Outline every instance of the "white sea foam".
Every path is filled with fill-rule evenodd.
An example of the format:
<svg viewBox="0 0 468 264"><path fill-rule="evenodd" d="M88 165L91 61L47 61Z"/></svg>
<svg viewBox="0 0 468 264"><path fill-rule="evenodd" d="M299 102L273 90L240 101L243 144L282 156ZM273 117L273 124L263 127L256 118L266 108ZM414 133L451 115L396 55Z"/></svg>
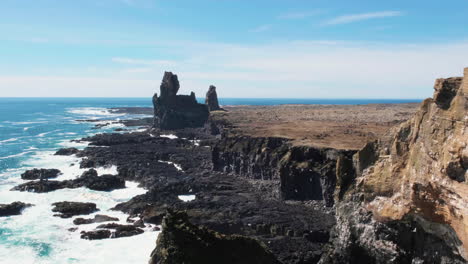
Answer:
<svg viewBox="0 0 468 264"><path fill-rule="evenodd" d="M126 201L135 196L147 192L143 188L139 188L137 183L126 181L126 188L108 192L93 191L86 188L64 189L48 193L13 192L8 190L19 182L23 182L18 175L28 168L35 167L60 169L63 174L59 176L58 180L75 178L86 169L80 169L78 165L80 159L75 156L55 156L53 151L40 151L23 163L23 167L19 169L10 169L0 175L1 182L0 187L0 202L7 203L18 201L35 204L35 206L25 209L22 215L3 218L0 227L5 232L11 232L15 235L10 236L6 242L0 242L0 263L15 263L26 264L39 263L43 264L98 263L146 263L151 252L154 248L158 232L152 231L152 227L148 226L143 234L132 237L124 238L91 241L80 239L80 232L94 229L97 224L75 226L72 222L74 218L66 219L55 217L51 211L52 203L63 201L90 202L96 203L100 211L91 215L78 217L92 218L96 214L103 214L119 218L121 224L126 224L127 215L121 212L109 210L118 203ZM113 166L106 168L97 168L98 174L117 174L117 168ZM78 227L75 232L68 232L68 228ZM10 181L2 181L6 177ZM75 167L69 164L75 162Z"/></svg>
<svg viewBox="0 0 468 264"><path fill-rule="evenodd" d="M183 201L185 202L189 202L194 200L196 199L196 195L191 195L187 194L189 195L179 195L178 198Z"/></svg>
<svg viewBox="0 0 468 264"><path fill-rule="evenodd" d="M2 140L1 139L0 144L2 143L13 142L18 140L20 138L9 138L11 139Z"/></svg>
<svg viewBox="0 0 468 264"><path fill-rule="evenodd" d="M64 140L62 141L57 144L61 147L69 148L74 147L74 148L83 149L86 147L88 147L90 142L84 141L77 142L75 141L68 140ZM89 135L94 135L92 134L91 134Z"/></svg>
<svg viewBox="0 0 468 264"><path fill-rule="evenodd" d="M25 127L24 126L23 131L26 131L30 129L32 127Z"/></svg>
<svg viewBox="0 0 468 264"><path fill-rule="evenodd" d="M70 113L85 116L101 116L99 117L108 116L121 116L125 114L114 113L105 108L91 107L82 107L80 108L71 108L66 112Z"/></svg>
<svg viewBox="0 0 468 264"><path fill-rule="evenodd" d="M17 122L5 121L5 123L6 123L14 125L20 125L37 124L43 124L48 122L46 121L33 121Z"/></svg>
<svg viewBox="0 0 468 264"><path fill-rule="evenodd" d="M11 158L19 157L23 156L32 152L33 151L26 151L21 153L20 153L7 156L1 157L0 156L0 160Z"/></svg>
<svg viewBox="0 0 468 264"><path fill-rule="evenodd" d="M178 137L176 135L172 134L167 134L169 135L160 135L160 137L165 138L173 139L177 139Z"/></svg>

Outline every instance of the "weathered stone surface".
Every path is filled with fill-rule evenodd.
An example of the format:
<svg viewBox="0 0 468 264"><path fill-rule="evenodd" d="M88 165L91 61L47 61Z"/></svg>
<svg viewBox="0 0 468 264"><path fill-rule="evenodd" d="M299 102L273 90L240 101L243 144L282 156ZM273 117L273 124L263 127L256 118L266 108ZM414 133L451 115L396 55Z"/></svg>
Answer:
<svg viewBox="0 0 468 264"><path fill-rule="evenodd" d="M27 180L49 179L58 177L58 176L61 172L57 169L39 169L35 168L35 169L25 171L21 176L22 179Z"/></svg>
<svg viewBox="0 0 468 264"><path fill-rule="evenodd" d="M81 238L83 239L92 240L97 240L109 238L111 237L111 231L109 230L93 230L95 231L91 231L85 232L84 230L81 234Z"/></svg>
<svg viewBox="0 0 468 264"><path fill-rule="evenodd" d="M468 74L461 84L461 78L440 79L436 81L434 99L425 100L413 118L393 129L387 137L375 143L372 147L368 146L355 155L355 160L364 160L356 165L357 175L352 185L339 195L336 208L337 224L334 231L332 250L321 259L323 263L465 263L468 259L468 186L467 182L468 136L468 95L462 90L468 81Z"/></svg>
<svg viewBox="0 0 468 264"><path fill-rule="evenodd" d="M209 113L207 106L199 103L196 100L195 94L193 92L189 95L176 95L180 87L177 75L175 75L170 72L165 72L160 88L160 97L156 93L153 98L154 112L154 123L152 127L165 130L186 128L187 127L202 127L208 119Z"/></svg>
<svg viewBox="0 0 468 264"><path fill-rule="evenodd" d="M75 188L86 187L92 190L101 191L112 191L112 190L125 188L125 181L122 177L113 175L107 175L97 176L97 170L91 169L85 172L84 172L82 176L76 179L71 180L57 181L42 180L38 181L30 181L23 184L18 185L11 189L15 191L24 191L40 193L44 193L66 188L74 189Z"/></svg>
<svg viewBox="0 0 468 264"><path fill-rule="evenodd" d="M227 137L222 139L214 146L212 156L214 170L230 173L260 181L259 184L276 183L271 192L273 197L289 200L324 200L328 206L332 206L336 180L336 163L339 156L344 155L350 157L355 151L340 150L290 145L288 140L280 138Z"/></svg>
<svg viewBox="0 0 468 264"><path fill-rule="evenodd" d="M112 191L112 190L125 188L125 180L119 176L109 175L104 175L98 176L96 170L91 169L83 173L84 174L78 179L74 181L92 190L101 191Z"/></svg>
<svg viewBox="0 0 468 264"><path fill-rule="evenodd" d="M224 235L208 230L204 228L200 228L190 223L186 214L181 212L174 212L167 215L163 222L163 230L158 239L157 246L151 257L150 264L173 264L184 263L189 264L201 263L248 264L270 264L281 263L258 241L247 237L232 235Z"/></svg>
<svg viewBox="0 0 468 264"><path fill-rule="evenodd" d="M90 214L99 210L94 203L90 203L72 202L65 201L63 202L59 202L52 204L55 207L51 210L54 212L58 212L59 214L53 216L58 216L62 218L69 218L76 215L83 215Z"/></svg>
<svg viewBox="0 0 468 264"><path fill-rule="evenodd" d="M21 202L17 202L19 201L8 204L0 204L0 217L3 217L15 215L20 215L25 208L32 206L32 204L28 204Z"/></svg>
<svg viewBox="0 0 468 264"><path fill-rule="evenodd" d="M94 218L85 219L83 218L77 218L73 220L73 223L76 225L81 225L85 224L98 223L114 221L119 221L119 219L114 217L112 217L105 215L100 215L98 214L94 216Z"/></svg>
<svg viewBox="0 0 468 264"><path fill-rule="evenodd" d="M215 86L211 85L206 95L205 102L205 103L207 106L209 111L215 111L222 110L219 105L218 98Z"/></svg>
<svg viewBox="0 0 468 264"><path fill-rule="evenodd" d="M56 155L58 155L67 156L79 153L79 150L77 148L73 148L73 147L71 148L63 148L58 150L55 154Z"/></svg>

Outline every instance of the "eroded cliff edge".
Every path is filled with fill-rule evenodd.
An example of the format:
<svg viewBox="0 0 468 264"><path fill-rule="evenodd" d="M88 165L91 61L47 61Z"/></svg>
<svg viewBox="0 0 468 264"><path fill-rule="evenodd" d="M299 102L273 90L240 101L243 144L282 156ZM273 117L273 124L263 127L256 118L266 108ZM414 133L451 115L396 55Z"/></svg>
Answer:
<svg viewBox="0 0 468 264"><path fill-rule="evenodd" d="M341 178L348 178L348 184L338 184L336 214L337 224L334 230L333 242L330 246L328 254L322 258L320 263L466 263L468 248L468 188L467 179L468 157L468 67L463 78L436 79L434 97L423 102L414 117L393 129L388 136L368 144L354 156L355 175L337 175L339 183Z"/></svg>

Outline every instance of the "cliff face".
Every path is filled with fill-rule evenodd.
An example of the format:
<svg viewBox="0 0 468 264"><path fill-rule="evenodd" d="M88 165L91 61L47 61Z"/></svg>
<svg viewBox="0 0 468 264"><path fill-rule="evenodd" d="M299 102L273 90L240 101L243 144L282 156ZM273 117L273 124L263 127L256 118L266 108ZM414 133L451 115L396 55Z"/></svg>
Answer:
<svg viewBox="0 0 468 264"><path fill-rule="evenodd" d="M207 106L199 103L196 100L195 94L193 92L189 95L176 95L180 87L177 75L175 75L170 72L165 72L160 88L160 97L156 93L153 98L154 112L154 128L165 129L179 129L189 127L203 127L208 119L209 114Z"/></svg>
<svg viewBox="0 0 468 264"><path fill-rule="evenodd" d="M328 255L322 259L322 263L340 263L340 260L351 263L367 262L372 263L465 263L468 250L468 186L467 182L468 154L468 69L465 69L465 78L438 79L435 84L434 98L424 101L414 117L392 130L388 136L377 142L370 143L353 157L356 177L339 175L339 178L351 178L352 185L338 184L337 207L336 211L337 223L333 248Z"/></svg>
<svg viewBox="0 0 468 264"><path fill-rule="evenodd" d="M349 160L355 151L351 151L290 145L288 139L278 138L227 137L222 139L214 146L212 155L214 170L230 173L254 180L260 185L270 185L270 191L273 197L289 200L324 200L327 206L333 206L333 195L336 183L336 174L337 162L340 158Z"/></svg>

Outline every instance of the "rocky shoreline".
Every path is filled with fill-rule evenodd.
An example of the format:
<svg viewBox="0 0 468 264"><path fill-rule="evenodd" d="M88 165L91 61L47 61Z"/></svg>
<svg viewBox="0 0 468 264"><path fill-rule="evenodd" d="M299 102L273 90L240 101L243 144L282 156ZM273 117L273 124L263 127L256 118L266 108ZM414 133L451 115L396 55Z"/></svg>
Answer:
<svg viewBox="0 0 468 264"><path fill-rule="evenodd" d="M79 217L70 222L76 225L103 222L94 230L82 233L82 239L112 239L142 234L144 226L163 227L155 250L151 255L151 264L183 263L346 263L466 263L466 242L462 228L468 228L466 207L447 207L443 220L427 212L430 208L434 210L445 209L441 204L453 204L466 200L466 173L468 159L466 125L468 92L460 80L439 81L434 98L424 102L412 119L412 108L401 115L397 122L390 122L386 119L373 127L381 140L372 140L363 147L343 148L339 146L356 146L364 139L354 130L341 138L356 137L354 141L335 142L327 147L324 140L318 138L318 144L299 144L303 138L280 137L273 132L265 136L258 136L264 125L257 126L257 130L245 130L231 114L218 106L215 87L209 89L206 106L196 103L194 94L187 96L177 95L179 85L176 74L166 73L163 79L160 96L155 95L154 119L111 121L140 128L138 132L99 134L80 140L90 144L84 150L64 149L58 151L57 155L75 155L83 159L79 166L90 170L77 179L62 181L48 180L61 172L38 170L24 173L26 179L34 180L13 188L20 191L48 192L63 188L83 187L100 191L110 191L116 188L125 188L125 181L136 181L148 192L116 205L114 209L129 214L128 225L115 224L112 217L101 215L87 219ZM438 180L417 180L418 176L403 173L429 167L430 162L419 164L407 161L414 151L421 155L426 155L428 146L437 153L451 153L451 159L436 157L444 169L437 177L441 180L437 186L450 190L434 198L429 190ZM395 208L384 211L376 205L401 194L398 188L408 188L429 200L409 195L409 203L404 206L414 209L397 214ZM99 210L94 205L65 201L54 208L62 217L81 216ZM431 127L445 133L436 140L452 139L457 150L435 149L434 145L426 145L434 138ZM96 175L94 168L117 166L117 175ZM147 114L151 109L122 108L115 111ZM380 136L382 130L394 127L386 136ZM13 211L20 212L26 205L18 204ZM187 202L180 197L188 195L195 198ZM408 180L400 182L398 176ZM430 168L424 173L434 173ZM443 118L450 120L437 122Z"/></svg>

